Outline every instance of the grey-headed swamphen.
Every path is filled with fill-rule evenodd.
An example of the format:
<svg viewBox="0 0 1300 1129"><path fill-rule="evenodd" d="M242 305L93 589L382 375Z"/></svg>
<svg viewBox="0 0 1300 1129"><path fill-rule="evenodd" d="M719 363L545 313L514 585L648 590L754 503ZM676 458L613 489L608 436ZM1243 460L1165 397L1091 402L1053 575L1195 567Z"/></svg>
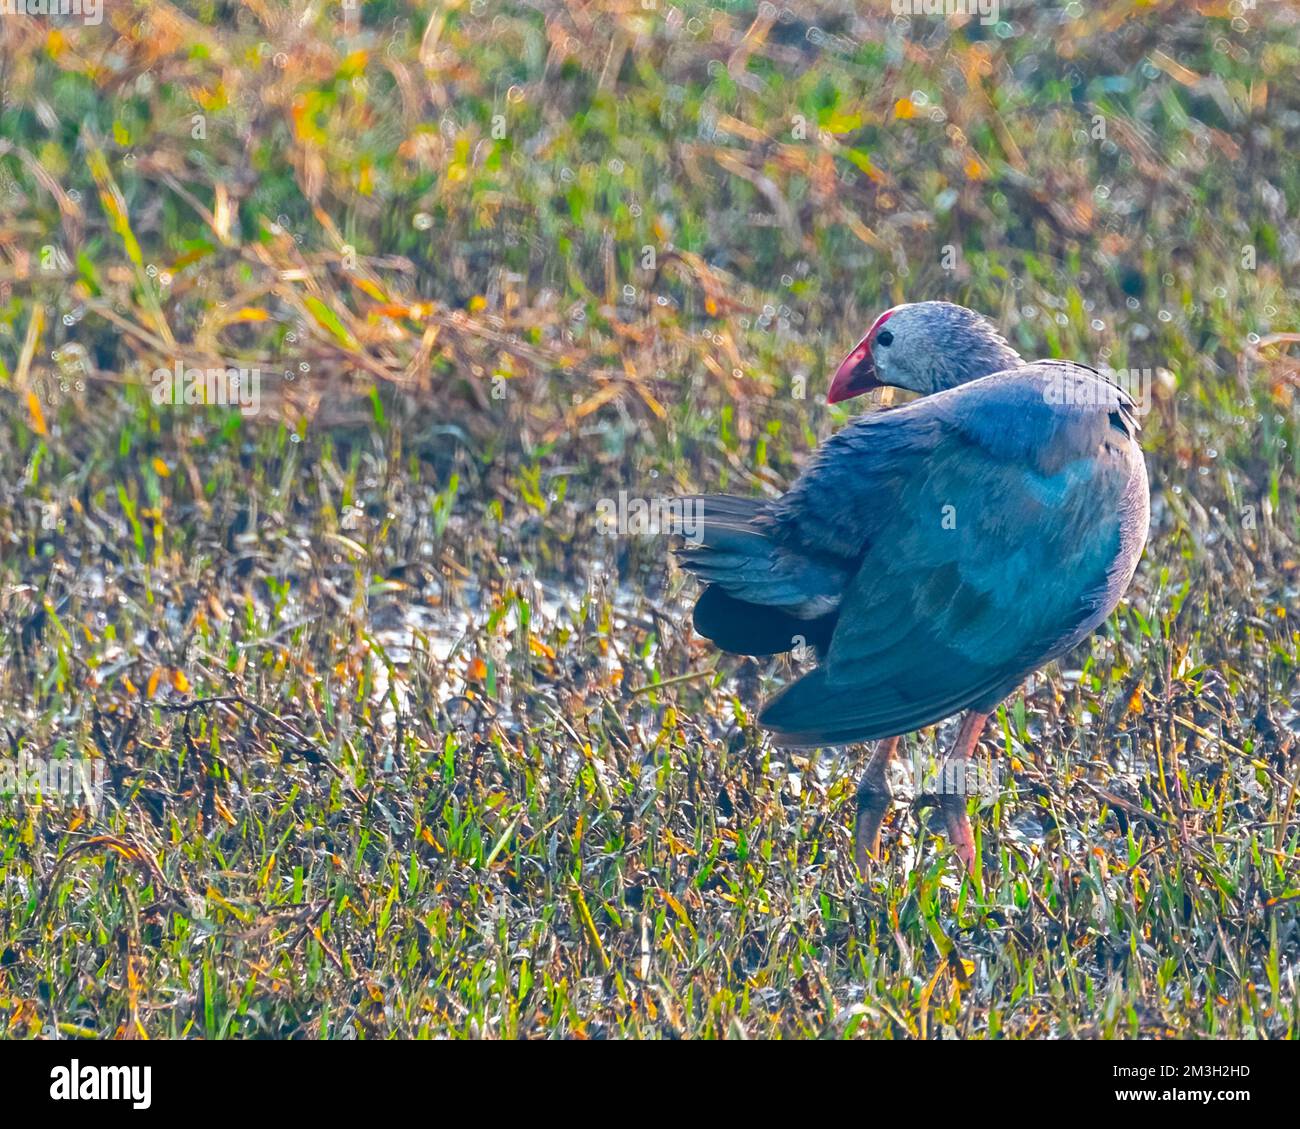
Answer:
<svg viewBox="0 0 1300 1129"><path fill-rule="evenodd" d="M1148 531L1149 493L1133 399L1091 369L1068 361L1024 361L984 317L950 302L918 302L887 310L839 366L827 397L833 403L888 385L922 394L907 405L862 416L824 443L790 491L775 501L727 496L693 498L697 534L678 548L678 560L707 584L694 609L695 629L727 652L775 655L806 641L820 662L766 705L758 720L783 747L828 746L881 739L858 790L854 856L862 869L878 850L881 823L892 796L887 773L900 736L967 710L944 768L964 768L992 711L1029 673L1072 649L1112 612L1134 574ZM939 797L949 835L968 869L977 861L965 794L948 792Z"/></svg>

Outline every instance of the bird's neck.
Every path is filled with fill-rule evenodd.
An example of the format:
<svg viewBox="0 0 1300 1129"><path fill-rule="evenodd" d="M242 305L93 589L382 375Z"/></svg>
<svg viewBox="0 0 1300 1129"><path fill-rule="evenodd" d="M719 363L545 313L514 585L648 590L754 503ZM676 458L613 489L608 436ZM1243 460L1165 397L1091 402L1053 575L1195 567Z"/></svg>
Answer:
<svg viewBox="0 0 1300 1129"><path fill-rule="evenodd" d="M982 340L973 344L967 349L955 353L947 372L940 374L941 388L954 387L992 374L1021 366L1026 363L1023 357L1000 337L990 340Z"/></svg>

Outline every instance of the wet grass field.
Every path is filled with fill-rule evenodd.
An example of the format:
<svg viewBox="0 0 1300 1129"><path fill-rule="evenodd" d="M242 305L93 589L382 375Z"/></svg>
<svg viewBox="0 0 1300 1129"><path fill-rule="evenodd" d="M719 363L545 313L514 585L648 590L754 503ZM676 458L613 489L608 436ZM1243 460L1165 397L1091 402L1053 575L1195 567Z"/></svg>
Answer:
<svg viewBox="0 0 1300 1129"><path fill-rule="evenodd" d="M471 3L436 8L389 2L299 15L275 4L107 5L103 25L5 20L0 39L0 790L0 977L0 1030L11 1036L232 1037L1292 1037L1299 1033L1300 437L1295 332L1300 329L1300 23L1290 6L1187 3L1002 4L999 23L894 16L887 5ZM978 759L997 788L972 801L983 873L968 881L922 796L890 814L881 864L862 876L852 862L853 793L865 748L792 753L769 745L754 717L797 664L720 656L689 629L693 583L672 566L665 536L610 532L600 513L693 491L774 494L852 413L823 404L829 372L882 308L933 297L985 311L1026 356L1067 357L1131 374L1145 391L1153 534L1128 598L1094 637L1010 698L987 728ZM248 407L159 402L159 376L237 368ZM81 788L19 788L19 771L77 764ZM950 724L906 739L922 762L952 736Z"/></svg>

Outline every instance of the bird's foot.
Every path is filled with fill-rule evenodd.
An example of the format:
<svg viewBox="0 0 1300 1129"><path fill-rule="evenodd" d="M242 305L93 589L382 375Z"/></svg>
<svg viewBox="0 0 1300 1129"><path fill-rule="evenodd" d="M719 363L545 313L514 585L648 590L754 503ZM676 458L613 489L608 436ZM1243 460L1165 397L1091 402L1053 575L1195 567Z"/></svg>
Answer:
<svg viewBox="0 0 1300 1129"><path fill-rule="evenodd" d="M951 791L945 789L939 797L948 835L959 857L972 877L978 877L978 858L967 809L967 794L964 787ZM954 788L954 782L965 780L964 766L974 752L988 717L987 713L971 710L963 719L955 742L944 762L945 783Z"/></svg>
<svg viewBox="0 0 1300 1129"><path fill-rule="evenodd" d="M947 793L939 796L939 805L943 813L948 836L965 867L972 877L976 877L978 873L976 848L972 829L967 811L967 795Z"/></svg>
<svg viewBox="0 0 1300 1129"><path fill-rule="evenodd" d="M881 831L884 819L893 798L890 792L870 792L865 794L860 787L857 796L857 809L854 836L854 851L855 863L860 871L865 872L872 861L879 859Z"/></svg>
<svg viewBox="0 0 1300 1129"><path fill-rule="evenodd" d="M889 777L889 769L897 748L898 738L891 738L882 742L874 752L860 781L856 795L856 814L854 832L854 858L859 871L865 873L871 861L879 859L881 831L884 819L894 797Z"/></svg>

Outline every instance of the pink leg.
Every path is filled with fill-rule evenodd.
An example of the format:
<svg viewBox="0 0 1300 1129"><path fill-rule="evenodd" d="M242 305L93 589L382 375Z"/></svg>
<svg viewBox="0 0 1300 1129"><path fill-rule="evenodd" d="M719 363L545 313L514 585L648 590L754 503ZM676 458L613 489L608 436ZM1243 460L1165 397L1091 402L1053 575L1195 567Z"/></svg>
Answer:
<svg viewBox="0 0 1300 1129"><path fill-rule="evenodd" d="M859 870L865 872L871 859L879 857L881 825L893 798L889 777L889 767L896 753L899 737L891 737L878 743L861 778L856 795L856 813L854 839L854 857Z"/></svg>
<svg viewBox="0 0 1300 1129"><path fill-rule="evenodd" d="M956 792L945 789L939 799L949 837L968 871L973 875L977 873L977 862L974 839L967 811L968 796L965 791ZM944 761L942 775L946 785L965 777L965 763L975 749L990 714L971 711L965 715L954 744Z"/></svg>

